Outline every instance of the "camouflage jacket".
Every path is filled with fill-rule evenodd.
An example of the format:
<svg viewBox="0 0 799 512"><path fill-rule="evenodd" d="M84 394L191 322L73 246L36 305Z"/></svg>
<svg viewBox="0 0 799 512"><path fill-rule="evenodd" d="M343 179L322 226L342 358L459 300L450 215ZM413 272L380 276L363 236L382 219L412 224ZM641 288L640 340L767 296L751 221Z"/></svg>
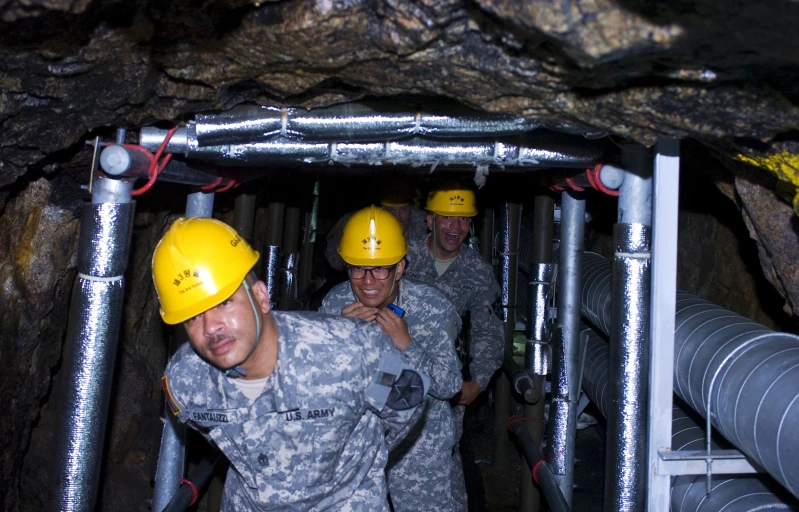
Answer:
<svg viewBox="0 0 799 512"><path fill-rule="evenodd" d="M436 482L436 475L430 475L430 465L425 463L431 458L449 460L452 448L456 442L449 399L461 390L462 382L460 365L455 352L455 339L460 329L461 321L450 301L439 291L433 287L409 278L401 278L398 294L394 303L406 312L405 317L412 343L402 352L411 364L429 375L431 382L423 417L391 453L388 471L389 490L395 510L431 510L431 505L441 503L443 496L428 496L434 493L441 493L441 489L428 489L424 482ZM324 299L320 311L340 315L342 309L356 300L348 280L331 289ZM446 492L451 494L451 489L447 487ZM447 476L450 468L447 464Z"/></svg>
<svg viewBox="0 0 799 512"><path fill-rule="evenodd" d="M469 368L472 380L485 389L494 373L502 364L504 349L504 333L502 321L496 313L500 291L490 265L483 260L470 246L462 245L458 255L443 275L439 276L435 268L434 259L427 247L427 237L415 237L407 239L408 247L405 275L433 286L443 292L455 307L459 315L464 316L468 311L471 316L471 337L469 345Z"/></svg>
<svg viewBox="0 0 799 512"><path fill-rule="evenodd" d="M344 270L345 264L338 253L337 249L343 233L344 226L353 214L352 212L343 216L339 220L331 229L327 236L325 251L325 256L331 267L337 270ZM418 236L425 236L427 232L426 216L428 212L413 207L408 226L404 234L406 238Z"/></svg>
<svg viewBox="0 0 799 512"><path fill-rule="evenodd" d="M415 406L404 410L390 409L392 387L409 366L379 326L352 319L306 312L285 313L272 312L279 329L278 362L261 396L251 401L220 371L200 358L186 342L171 359L163 380L169 405L180 421L186 423L219 447L231 462L223 497L223 511L318 511L347 509L355 512L388 511L384 473L388 449L406 434L421 412L419 396ZM426 392L429 382L426 377L417 389Z"/></svg>

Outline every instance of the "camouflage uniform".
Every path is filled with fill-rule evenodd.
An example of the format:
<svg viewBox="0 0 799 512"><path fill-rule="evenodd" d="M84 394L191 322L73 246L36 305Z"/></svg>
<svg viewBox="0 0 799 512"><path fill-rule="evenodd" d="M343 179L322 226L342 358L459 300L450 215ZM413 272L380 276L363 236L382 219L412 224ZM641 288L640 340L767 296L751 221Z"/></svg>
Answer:
<svg viewBox="0 0 799 512"><path fill-rule="evenodd" d="M420 369L430 377L431 383L423 417L406 437L391 453L387 472L389 491L395 512L450 512L455 510L452 487L450 454L456 443L453 427L452 412L449 399L461 390L462 380L460 366L455 350L455 338L460 328L460 319L452 305L441 292L432 287L411 279L402 278L395 304L406 311L405 319L412 342L402 353L413 366ZM323 301L320 312L340 314L342 309L357 300L348 281L333 287Z"/></svg>
<svg viewBox="0 0 799 512"><path fill-rule="evenodd" d="M272 313L279 331L277 365L260 396L252 402L220 371L200 358L186 342L172 358L164 376L164 386L170 406L180 421L188 424L218 446L231 462L223 495L222 511L300 511L346 510L353 512L388 511L384 471L390 447L405 435L422 412L420 395L416 407L400 411L389 408L396 403L389 395L392 378L409 367L390 339L377 325L364 323L359 320L312 313ZM424 376L424 391L430 381Z"/></svg>
<svg viewBox="0 0 799 512"><path fill-rule="evenodd" d="M345 262L341 258L337 251L338 246L341 239L345 224L354 213L348 213L341 218L331 229L326 239L325 256L331 267L337 270L343 270L346 266ZM416 208L411 208L411 213L407 229L405 231L404 235L406 239L414 236L423 236L427 234L427 229L426 218L427 212Z"/></svg>
<svg viewBox="0 0 799 512"><path fill-rule="evenodd" d="M429 236L409 238L405 275L436 287L447 296L462 317L469 311L471 316L471 335L468 350L468 365L471 379L486 389L492 376L502 363L504 352L504 334L502 321L495 312L500 291L491 267L469 246L462 244L459 253L443 275L439 276L434 265L434 259L427 246ZM455 487L453 493L458 501L458 511L466 511L466 491L459 451L456 443L453 453L453 480ZM464 406L455 406L453 413L457 442L462 435Z"/></svg>

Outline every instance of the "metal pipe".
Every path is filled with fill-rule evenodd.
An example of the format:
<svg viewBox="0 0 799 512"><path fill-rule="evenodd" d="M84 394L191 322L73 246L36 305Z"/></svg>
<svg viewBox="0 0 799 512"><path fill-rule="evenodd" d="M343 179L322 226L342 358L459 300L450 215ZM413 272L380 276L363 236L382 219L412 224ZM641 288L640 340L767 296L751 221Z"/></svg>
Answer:
<svg viewBox="0 0 799 512"><path fill-rule="evenodd" d="M535 404L541 399L541 390L535 387L532 378L528 372L516 366L511 355L505 351L502 368L505 375L511 384L512 389L522 397L526 403Z"/></svg>
<svg viewBox="0 0 799 512"><path fill-rule="evenodd" d="M280 310L288 310L292 308L292 303L297 297L297 276L299 228L300 209L295 207L287 207L285 211L283 234L283 251L281 262L278 305Z"/></svg>
<svg viewBox="0 0 799 512"><path fill-rule="evenodd" d="M613 262L610 367L612 383L611 400L614 405L608 413L608 435L606 467L605 508L609 510L636 511L644 509L646 477L649 366L650 248L650 227L640 224L615 224L614 229L615 254Z"/></svg>
<svg viewBox="0 0 799 512"><path fill-rule="evenodd" d="M299 264L298 293L301 295L309 288L313 267L314 246L316 238L316 233L320 187L319 180L316 180L313 190L313 199L311 211L306 213L303 231L303 237L300 254Z"/></svg>
<svg viewBox="0 0 799 512"><path fill-rule="evenodd" d="M431 112L420 109L409 109L402 105L388 105L382 101L378 102L347 103L309 110L297 108L249 105L236 107L228 111L216 114L199 114L186 127L187 136L199 146L208 146L260 142L282 137L293 140L313 141L346 140L370 141L413 136L444 138L462 137L479 133L485 136L513 135L531 131L543 126L540 122L506 114L493 114L460 108L456 110ZM597 138L606 135L581 126L562 123L545 125L551 130L572 134L580 134L588 138Z"/></svg>
<svg viewBox="0 0 799 512"><path fill-rule="evenodd" d="M776 495L768 477L764 475L750 475L742 476L722 475L714 480L713 492L707 495L704 476L688 475L672 478L670 500L671 512L712 512L716 511L733 512L750 512L775 509L799 510L799 506L792 499ZM582 331L586 337L586 355L582 385L586 393L606 418L610 406L609 346L607 342L592 328L583 325ZM673 450L700 449L704 448L705 432L703 427L680 408L675 406L669 418L672 433L669 443Z"/></svg>
<svg viewBox="0 0 799 512"><path fill-rule="evenodd" d="M50 480L53 484L47 509L55 511L90 511L94 509L99 482L106 425L124 297L124 274L128 260L135 206L129 194L119 193L129 187L107 177L94 180L92 203L84 205L79 238L77 272L73 289L57 406L58 414L52 449L54 463ZM116 203L102 202L105 198L118 199Z"/></svg>
<svg viewBox="0 0 799 512"><path fill-rule="evenodd" d="M166 152L209 163L231 166L260 166L277 163L286 164L338 163L350 165L381 165L386 163L410 166L464 165L475 166L495 165L505 170L524 170L532 168L583 168L592 166L603 159L607 146L602 141L591 141L579 136L537 131L519 137L497 140L476 140L460 142L431 140L415 137L400 140L372 142L308 142L279 138L265 142L201 147L186 137L175 134L167 145ZM166 136L166 130L146 127L141 130L140 144L153 151L157 149Z"/></svg>
<svg viewBox="0 0 799 512"><path fill-rule="evenodd" d="M528 431L524 427L523 423L526 423L523 418L514 418L508 424L520 445L529 469L532 473L532 478L537 479L548 506L552 512L570 512L570 507L563 495L556 479L545 460L544 455Z"/></svg>
<svg viewBox="0 0 799 512"><path fill-rule="evenodd" d="M581 193L567 190L562 193L561 206L561 235L558 284L558 320L560 336L552 337L552 398L548 428L549 441L547 450L551 468L568 503L571 504L573 487L574 447L576 439L576 406L579 399L579 341L582 258L584 247L585 199Z"/></svg>
<svg viewBox="0 0 799 512"><path fill-rule="evenodd" d="M605 485L605 510L636 511L645 510L647 474L650 322L651 272L651 169L645 148L638 145L626 145L623 149L622 159L626 168L631 170L625 177L621 186L618 207L618 223L613 227L614 253L612 265L612 307L610 339L611 408L608 414Z"/></svg>
<svg viewBox="0 0 799 512"><path fill-rule="evenodd" d="M223 464L226 460L220 452L216 451L215 453L208 457L202 459L188 477L186 482L182 483L175 494L166 507L152 510L161 510L164 512L183 512L196 502L198 491L205 487L216 473L217 468Z"/></svg>
<svg viewBox="0 0 799 512"><path fill-rule="evenodd" d="M283 235L283 231L285 204L278 202L273 202L268 205L267 216L266 248L264 258L264 271L265 281L270 300L271 307L277 308L278 304L280 257Z"/></svg>
<svg viewBox="0 0 799 512"><path fill-rule="evenodd" d="M502 237L500 253L501 291L502 314L504 325L504 342L505 352L513 352L513 333L515 326L516 289L518 270L518 261L517 252L522 209L522 205L515 203L504 203L501 212L501 229ZM508 439L506 427L509 415L510 397L510 384L507 379L500 377L495 382L494 461L500 467L505 467Z"/></svg>
<svg viewBox="0 0 799 512"><path fill-rule="evenodd" d="M252 243L256 203L256 195L245 191L237 195L234 204L234 208L233 227L243 238Z"/></svg>
<svg viewBox="0 0 799 512"><path fill-rule="evenodd" d="M144 153L117 145L112 145L104 148L100 156L100 164L103 170L110 176L147 179L150 161ZM218 178L217 174L200 170L190 166L186 163L178 160L171 160L159 174L158 179L162 181L199 186L215 183Z"/></svg>
<svg viewBox="0 0 799 512"><path fill-rule="evenodd" d="M174 496L180 485L180 478L184 476L186 465L186 426L178 422L164 402L161 413L161 417L164 424L159 451L152 501L152 510L163 510ZM215 193L200 190L187 195L185 214L187 218L196 217L207 218L212 217ZM168 351L170 357L181 344L187 340L185 329L181 326L176 326L169 344Z"/></svg>

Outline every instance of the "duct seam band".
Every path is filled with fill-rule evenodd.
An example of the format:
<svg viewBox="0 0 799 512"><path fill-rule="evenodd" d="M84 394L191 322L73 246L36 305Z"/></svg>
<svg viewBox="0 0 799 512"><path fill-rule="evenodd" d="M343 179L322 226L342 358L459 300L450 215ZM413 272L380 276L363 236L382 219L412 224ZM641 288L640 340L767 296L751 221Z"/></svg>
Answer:
<svg viewBox="0 0 799 512"><path fill-rule="evenodd" d="M93 276L81 273L78 273L78 277L85 280L97 282L113 282L120 281L125 277L121 275L119 276L105 277Z"/></svg>
<svg viewBox="0 0 799 512"><path fill-rule="evenodd" d="M419 133L421 129L421 122L422 114L420 110L417 110L415 121L415 128L414 126L413 134L415 135Z"/></svg>
<svg viewBox="0 0 799 512"><path fill-rule="evenodd" d="M282 106L281 111L281 131L280 133L282 137L285 137L287 132L287 127L288 117L287 108Z"/></svg>

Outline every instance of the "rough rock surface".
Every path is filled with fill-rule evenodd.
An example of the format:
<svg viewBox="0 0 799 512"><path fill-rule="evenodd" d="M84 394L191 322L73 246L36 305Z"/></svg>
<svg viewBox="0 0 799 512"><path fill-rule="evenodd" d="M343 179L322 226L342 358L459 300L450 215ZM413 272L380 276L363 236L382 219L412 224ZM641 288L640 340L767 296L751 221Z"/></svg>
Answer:
<svg viewBox="0 0 799 512"><path fill-rule="evenodd" d="M704 164L683 170L695 174L721 169L716 185L737 205L757 246L763 273L794 313L799 305L796 216L799 181L799 84L799 49L792 41L799 22L799 1L559 0L296 0L289 2L253 0L188 1L0 0L0 302L0 360L11 361L11 376L0 383L0 402L10 409L0 420L0 502L5 510L40 510L52 412L46 405L59 364L73 274L81 182L86 184L91 157L83 141L97 135L112 138L114 129L188 120L195 112L226 109L245 102L313 107L372 96L411 95L446 98L485 111L510 113L549 123L577 123L648 145L663 135L693 140L683 145L686 160L697 156ZM166 212L182 209L157 188L139 204L119 363L121 371L114 388L121 391L111 413L102 502L125 510L143 509L160 429L155 381L166 357L149 282L142 274L154 244L167 222ZM770 325L772 320L752 306L763 285L743 273L751 264L730 258L720 248L741 243L741 230L714 219L710 210L682 212L686 264L680 274L703 293Z"/></svg>

